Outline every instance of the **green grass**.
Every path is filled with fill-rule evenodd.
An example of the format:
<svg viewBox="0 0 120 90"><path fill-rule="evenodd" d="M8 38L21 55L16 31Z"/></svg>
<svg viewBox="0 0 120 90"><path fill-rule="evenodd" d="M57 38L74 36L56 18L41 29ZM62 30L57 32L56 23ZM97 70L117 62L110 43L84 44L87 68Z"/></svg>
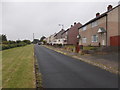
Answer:
<svg viewBox="0 0 120 90"><path fill-rule="evenodd" d="M15 48L2 51L2 87L5 88L35 88L35 81L34 66L34 57L33 53L34 53L33 45L27 45L27 46Z"/></svg>
<svg viewBox="0 0 120 90"><path fill-rule="evenodd" d="M83 50L96 50L98 47L86 46L85 47L84 45Z"/></svg>
<svg viewBox="0 0 120 90"><path fill-rule="evenodd" d="M0 52L0 90L2 87L2 52Z"/></svg>

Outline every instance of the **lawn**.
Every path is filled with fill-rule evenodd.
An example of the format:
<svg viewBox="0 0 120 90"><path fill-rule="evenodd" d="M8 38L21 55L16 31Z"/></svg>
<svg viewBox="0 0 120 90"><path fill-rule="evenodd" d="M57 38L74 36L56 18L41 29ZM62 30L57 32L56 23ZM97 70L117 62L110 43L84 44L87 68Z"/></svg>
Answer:
<svg viewBox="0 0 120 90"><path fill-rule="evenodd" d="M26 45L28 46L19 47L11 49L5 50L2 52L2 87L5 88L35 88L35 81L34 66L34 57L33 53L34 53L33 45Z"/></svg>
<svg viewBox="0 0 120 90"><path fill-rule="evenodd" d="M0 90L2 87L2 52L0 52Z"/></svg>

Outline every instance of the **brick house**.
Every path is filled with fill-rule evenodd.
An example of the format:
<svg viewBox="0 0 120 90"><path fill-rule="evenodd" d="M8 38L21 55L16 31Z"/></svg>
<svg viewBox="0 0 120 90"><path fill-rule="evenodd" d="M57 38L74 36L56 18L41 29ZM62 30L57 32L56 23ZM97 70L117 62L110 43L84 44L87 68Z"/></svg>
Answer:
<svg viewBox="0 0 120 90"><path fill-rule="evenodd" d="M75 45L79 42L79 38L78 40L77 36L79 33L78 29L81 25L82 27L82 24L78 22L77 24L75 21L74 25L71 25L71 27L62 33L62 35L65 39L63 40L67 41L64 43L71 45Z"/></svg>
<svg viewBox="0 0 120 90"><path fill-rule="evenodd" d="M54 35L55 40L54 43L55 44L63 44L63 42L64 42L62 38L62 33L66 30L62 29L60 31Z"/></svg>
<svg viewBox="0 0 120 90"><path fill-rule="evenodd" d="M49 36L49 44L52 44L53 46L55 39L55 37L53 37L57 34L55 33Z"/></svg>
<svg viewBox="0 0 120 90"><path fill-rule="evenodd" d="M120 20L117 19L119 19L118 16L120 16L120 15L117 14L120 14L120 5L117 6L113 8L112 9L112 5L110 5L107 7L107 11L104 13L100 15L100 13L97 13L95 18L91 20L85 24L80 27L79 28L79 43L80 45L89 46L87 45L98 46L102 45L105 46L120 46L120 42L117 41L120 40L120 33L118 31L118 27L120 24Z"/></svg>

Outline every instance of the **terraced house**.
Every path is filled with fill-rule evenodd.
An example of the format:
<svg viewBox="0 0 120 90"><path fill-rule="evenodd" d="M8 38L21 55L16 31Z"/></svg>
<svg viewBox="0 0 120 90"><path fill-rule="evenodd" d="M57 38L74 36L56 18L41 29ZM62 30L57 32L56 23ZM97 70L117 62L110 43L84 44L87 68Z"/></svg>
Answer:
<svg viewBox="0 0 120 90"><path fill-rule="evenodd" d="M59 32L54 35L54 39L55 39L53 44L62 44L63 46L64 42L64 41L62 37L62 33L66 30L62 29L59 31Z"/></svg>
<svg viewBox="0 0 120 90"><path fill-rule="evenodd" d="M63 39L64 37L65 44L71 45L75 45L79 42L79 38L78 40L77 36L79 33L78 28L83 25L79 22L78 23L74 22L74 25L71 25L71 27L67 29L67 30L62 33Z"/></svg>
<svg viewBox="0 0 120 90"><path fill-rule="evenodd" d="M119 31L120 19L119 21L120 17L119 18L120 14L120 5L117 6L113 8L112 5L110 5L107 7L107 11L104 13L100 15L100 13L97 13L95 18L91 20L85 24L80 27L79 28L79 44L82 45L86 46L90 45L95 46L120 46L120 42L117 40L120 40L120 33L117 31Z"/></svg>

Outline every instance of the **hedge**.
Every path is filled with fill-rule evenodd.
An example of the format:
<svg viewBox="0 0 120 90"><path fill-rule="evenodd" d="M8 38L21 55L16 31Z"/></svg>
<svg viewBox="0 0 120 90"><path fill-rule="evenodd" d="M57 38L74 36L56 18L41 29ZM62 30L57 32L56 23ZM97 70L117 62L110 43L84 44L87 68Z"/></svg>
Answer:
<svg viewBox="0 0 120 90"><path fill-rule="evenodd" d="M3 50L12 48L19 47L27 45L26 43L22 42L21 43L11 44L4 44L0 45L0 50Z"/></svg>

